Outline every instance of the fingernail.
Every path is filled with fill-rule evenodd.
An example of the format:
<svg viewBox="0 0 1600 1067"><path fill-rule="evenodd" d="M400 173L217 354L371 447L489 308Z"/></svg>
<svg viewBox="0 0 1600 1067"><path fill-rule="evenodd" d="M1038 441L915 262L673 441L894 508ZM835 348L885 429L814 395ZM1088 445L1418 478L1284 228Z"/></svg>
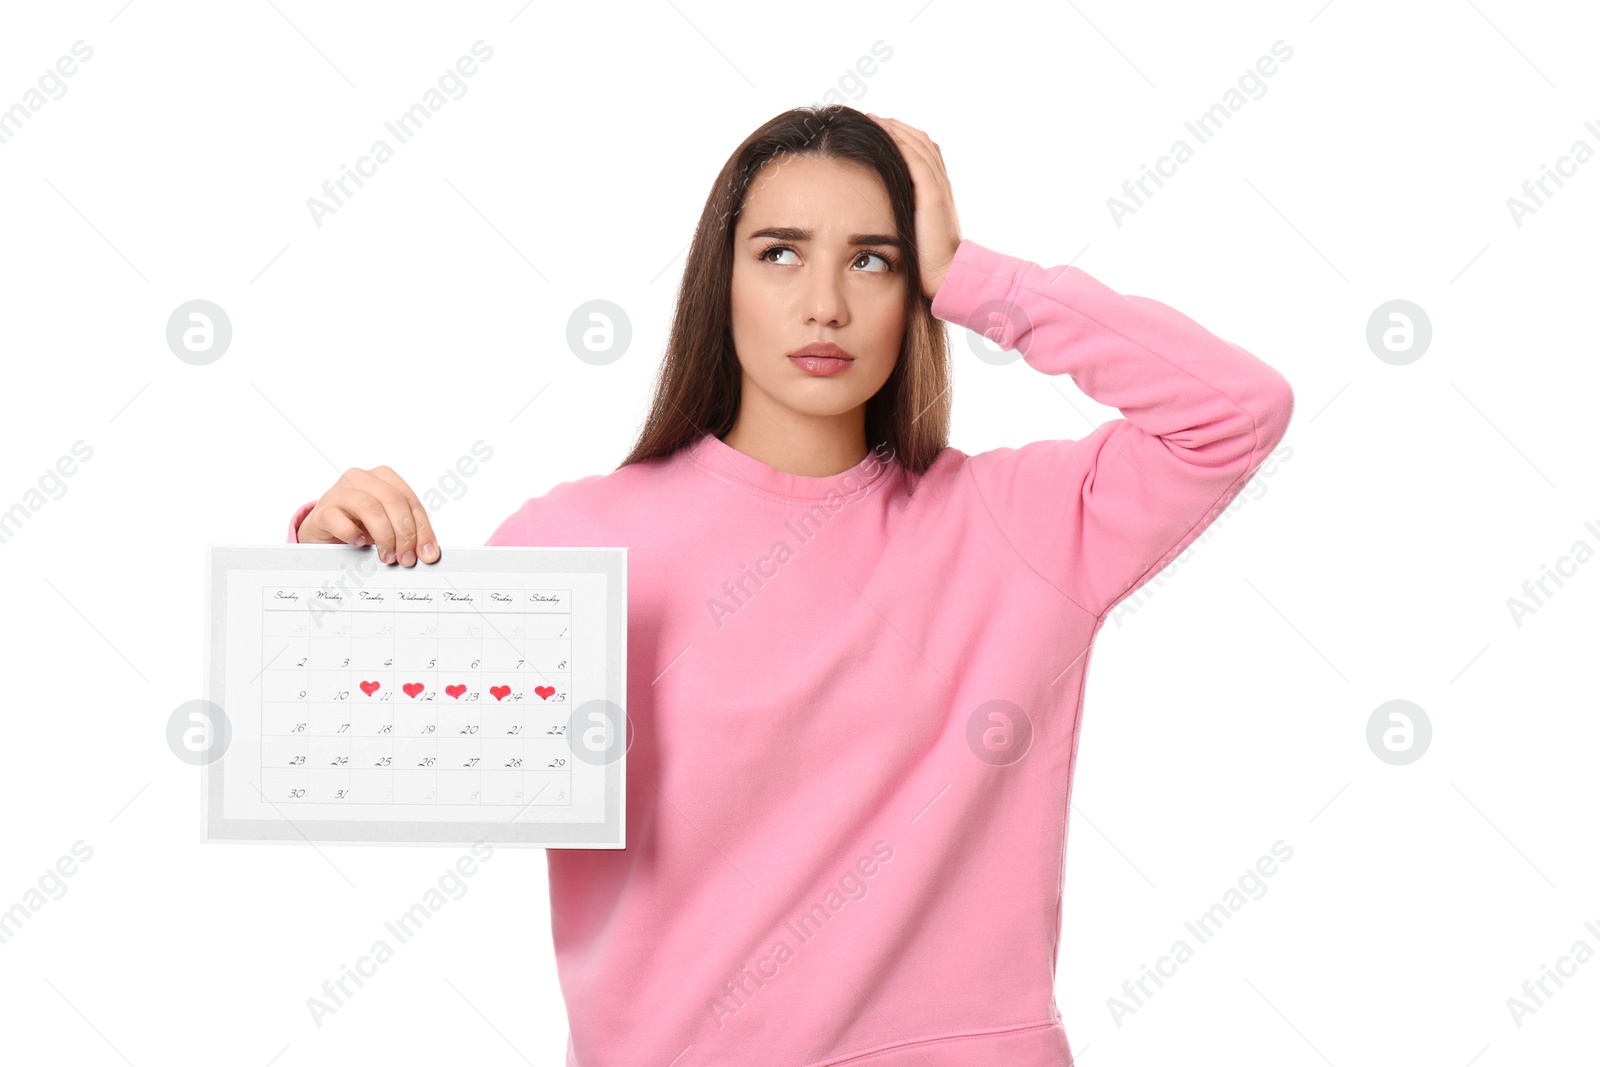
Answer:
<svg viewBox="0 0 1600 1067"><path fill-rule="evenodd" d="M436 558L436 551L435 547L431 542L422 546L419 554L424 561L431 562Z"/></svg>
<svg viewBox="0 0 1600 1067"><path fill-rule="evenodd" d="M416 563L416 555L412 550L408 550L401 558L402 565L410 567Z"/></svg>

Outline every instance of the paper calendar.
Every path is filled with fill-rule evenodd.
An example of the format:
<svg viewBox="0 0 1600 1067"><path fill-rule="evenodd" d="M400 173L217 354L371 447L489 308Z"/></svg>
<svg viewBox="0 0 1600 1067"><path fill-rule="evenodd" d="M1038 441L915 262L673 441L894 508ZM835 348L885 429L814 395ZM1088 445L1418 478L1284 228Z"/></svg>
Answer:
<svg viewBox="0 0 1600 1067"><path fill-rule="evenodd" d="M476 841L544 847L621 848L625 844L626 680L626 548L448 548L436 564L383 565L373 549L341 545L208 546L207 700L221 711L221 754L205 763L205 840L459 845Z"/></svg>

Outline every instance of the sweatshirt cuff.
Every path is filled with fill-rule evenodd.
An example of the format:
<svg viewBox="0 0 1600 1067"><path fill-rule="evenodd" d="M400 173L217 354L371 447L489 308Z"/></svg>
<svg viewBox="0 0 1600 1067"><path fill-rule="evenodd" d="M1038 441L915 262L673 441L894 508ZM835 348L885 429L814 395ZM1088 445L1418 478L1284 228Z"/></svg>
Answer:
<svg viewBox="0 0 1600 1067"><path fill-rule="evenodd" d="M303 520L315 506L317 501L313 500L301 506L290 519L288 531L288 543L298 543L298 527Z"/></svg>
<svg viewBox="0 0 1600 1067"><path fill-rule="evenodd" d="M990 304L1007 300L1012 291L1017 275L1027 261L992 250L969 239L963 239L931 304L931 312L936 317L985 336L1008 349L1013 338L993 334L997 327L1010 332L1007 316L994 317L1003 309Z"/></svg>

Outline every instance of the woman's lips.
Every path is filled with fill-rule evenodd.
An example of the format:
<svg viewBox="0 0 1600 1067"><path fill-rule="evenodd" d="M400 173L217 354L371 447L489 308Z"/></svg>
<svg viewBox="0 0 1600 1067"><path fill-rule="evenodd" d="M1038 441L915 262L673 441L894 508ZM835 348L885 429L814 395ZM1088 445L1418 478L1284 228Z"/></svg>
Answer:
<svg viewBox="0 0 1600 1067"><path fill-rule="evenodd" d="M851 367L853 361L845 358L809 355L791 355L788 359L807 373L816 376L831 376L843 373Z"/></svg>
<svg viewBox="0 0 1600 1067"><path fill-rule="evenodd" d="M848 370L853 360L846 351L834 344L827 342L811 342L787 357L806 372L815 376L829 376L836 375Z"/></svg>

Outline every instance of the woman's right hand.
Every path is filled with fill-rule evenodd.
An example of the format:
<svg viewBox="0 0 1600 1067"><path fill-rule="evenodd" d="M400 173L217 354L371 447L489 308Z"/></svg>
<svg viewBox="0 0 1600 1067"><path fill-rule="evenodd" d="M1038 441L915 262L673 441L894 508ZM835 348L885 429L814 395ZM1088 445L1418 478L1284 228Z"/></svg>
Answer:
<svg viewBox="0 0 1600 1067"><path fill-rule="evenodd" d="M418 559L431 564L439 559L437 542L425 509L407 483L388 466L381 465L369 470L349 468L321 498L301 522L297 532L299 543L342 543L356 545L374 544L382 562L413 566Z"/></svg>

